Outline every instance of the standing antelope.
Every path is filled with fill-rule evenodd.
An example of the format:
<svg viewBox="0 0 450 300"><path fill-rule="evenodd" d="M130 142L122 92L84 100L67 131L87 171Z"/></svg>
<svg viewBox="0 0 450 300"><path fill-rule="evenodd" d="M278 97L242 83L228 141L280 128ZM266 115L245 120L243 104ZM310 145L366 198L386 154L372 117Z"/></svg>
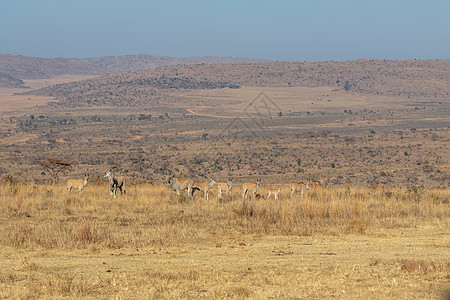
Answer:
<svg viewBox="0 0 450 300"><path fill-rule="evenodd" d="M194 181L193 185L193 189L197 189L202 191L205 193L205 197L208 201L209 199L208 194L210 189L214 187L213 186L217 183L213 180L209 181L211 182L206 181L204 182L200 182Z"/></svg>
<svg viewBox="0 0 450 300"><path fill-rule="evenodd" d="M269 197L273 194L276 201L278 199L278 195L281 191L281 188L269 188L268 190L268 194L267 198L271 198Z"/></svg>
<svg viewBox="0 0 450 300"><path fill-rule="evenodd" d="M247 198L249 190L252 194L252 197L254 197L259 188L259 187L261 183L261 179L259 179L255 182L257 183L243 183L243 198L244 200Z"/></svg>
<svg viewBox="0 0 450 300"><path fill-rule="evenodd" d="M82 191L86 186L88 182L89 176L89 174L85 174L84 176L84 180L80 179L68 179L67 181L67 185L68 193L70 193L72 189L72 188L77 189L78 189L81 194Z"/></svg>
<svg viewBox="0 0 450 300"><path fill-rule="evenodd" d="M292 197L294 193L300 191L301 193L301 197L303 200L303 195L305 190L309 190L310 183L309 179L306 184L302 182L291 182L290 186L291 192L291 197Z"/></svg>
<svg viewBox="0 0 450 300"><path fill-rule="evenodd" d="M103 176L109 179L109 187L110 195L113 195L116 199L116 195L117 189L120 189L121 194L126 194L126 180L124 176L115 177L117 176L111 171L113 170L110 170Z"/></svg>
<svg viewBox="0 0 450 300"><path fill-rule="evenodd" d="M180 190L186 190L186 188L188 193L188 197L192 197L193 192L192 188L194 183L194 180L186 178L179 178L169 177L167 181L167 184L169 188L176 192L179 197L180 193Z"/></svg>
<svg viewBox="0 0 450 300"><path fill-rule="evenodd" d="M232 179L228 179L228 182L226 183L219 182L218 185L218 197L219 199L222 198L222 191L225 191L227 195L228 194L231 193L232 187Z"/></svg>

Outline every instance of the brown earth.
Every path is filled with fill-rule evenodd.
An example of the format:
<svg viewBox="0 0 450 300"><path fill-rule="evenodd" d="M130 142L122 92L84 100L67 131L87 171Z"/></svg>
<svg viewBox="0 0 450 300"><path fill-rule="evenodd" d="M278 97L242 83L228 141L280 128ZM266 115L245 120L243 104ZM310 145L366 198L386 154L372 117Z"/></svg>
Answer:
<svg viewBox="0 0 450 300"><path fill-rule="evenodd" d="M40 182L47 178L32 162L48 156L56 156L66 159L84 169L100 173L112 166L117 166L134 176L160 182L170 173L199 178L211 177L222 178L234 177L241 180L258 176L274 182L280 182L308 178L336 178L331 184L352 184L363 186L378 184L416 188L445 187L449 185L449 135L448 102L419 102L401 96L360 95L325 87L297 87L273 88L243 87L239 89L223 89L184 91L183 102L156 107L143 108L123 107L119 109L112 107L63 108L59 106L33 107L33 99L45 102L51 99L39 96L5 95L2 100L10 104L1 107L6 111L2 116L0 146L0 172ZM13 106L11 100L21 98L23 102Z"/></svg>

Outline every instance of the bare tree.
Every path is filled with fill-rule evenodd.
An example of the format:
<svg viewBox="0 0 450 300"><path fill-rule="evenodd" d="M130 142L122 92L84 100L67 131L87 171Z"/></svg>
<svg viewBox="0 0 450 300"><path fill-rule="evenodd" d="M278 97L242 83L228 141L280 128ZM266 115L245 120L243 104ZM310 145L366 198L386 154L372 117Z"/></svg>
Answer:
<svg viewBox="0 0 450 300"><path fill-rule="evenodd" d="M57 177L60 172L66 170L72 166L72 164L68 162L62 161L61 159L55 158L48 158L42 161L37 161L37 164L44 168L45 171L49 173L52 179L52 185L55 185L57 181Z"/></svg>

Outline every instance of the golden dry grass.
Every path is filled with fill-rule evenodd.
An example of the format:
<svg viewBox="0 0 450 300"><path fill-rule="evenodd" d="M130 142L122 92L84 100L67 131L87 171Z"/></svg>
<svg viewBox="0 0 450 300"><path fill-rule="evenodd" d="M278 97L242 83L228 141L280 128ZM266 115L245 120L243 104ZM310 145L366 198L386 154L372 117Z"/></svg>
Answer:
<svg viewBox="0 0 450 300"><path fill-rule="evenodd" d="M184 195L179 199L164 186L145 185L129 187L127 196L110 199L106 185L88 185L83 193L73 192L68 194L64 187L40 186L8 183L0 187L0 241L1 249L0 297L5 298L209 298L255 299L278 298L318 298L440 299L449 287L450 243L448 231L450 219L448 190L432 190L328 188L311 189L301 201L299 193L290 200L288 188L283 189L280 201L258 197L243 204L241 190L235 186L232 194L219 203L214 190L208 203L201 193L190 201ZM402 264L410 260L417 261L419 267L412 271L402 270ZM262 188L257 194L267 196Z"/></svg>
<svg viewBox="0 0 450 300"><path fill-rule="evenodd" d="M53 78L33 79L27 79L23 80L26 86L30 87L32 89L37 89L49 86L77 81L78 81L99 77L98 75L60 75L62 76L51 77Z"/></svg>
<svg viewBox="0 0 450 300"><path fill-rule="evenodd" d="M400 97L376 95L361 95L337 90L332 87L251 87L245 86L239 89L228 89L196 90L187 92L183 95L188 99L182 106L192 105L188 112L198 115L217 117L230 117L232 118L245 116L244 111L250 102L252 101L262 92L285 113L299 111L303 112L310 111L334 112L349 109L356 111L363 109L372 110L384 109L389 108L395 110L405 108L412 101L406 97ZM273 105L266 98L267 105ZM276 109L271 106L270 109Z"/></svg>
<svg viewBox="0 0 450 300"><path fill-rule="evenodd" d="M0 113L7 113L13 111L22 110L26 108L30 108L34 107L38 105L43 105L54 100L53 98L44 96L20 95L14 95L14 93L19 92L23 92L23 89L18 89L0 88Z"/></svg>

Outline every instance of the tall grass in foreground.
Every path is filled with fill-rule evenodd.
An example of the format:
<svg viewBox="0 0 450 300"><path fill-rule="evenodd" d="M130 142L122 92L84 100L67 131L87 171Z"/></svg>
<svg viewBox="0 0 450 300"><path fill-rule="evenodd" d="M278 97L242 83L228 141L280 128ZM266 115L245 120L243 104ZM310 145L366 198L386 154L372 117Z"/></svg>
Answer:
<svg viewBox="0 0 450 300"><path fill-rule="evenodd" d="M73 192L69 194L63 186L39 186L23 184L5 184L0 187L0 244L18 247L36 247L53 248L86 247L111 248L153 246L178 246L182 244L215 243L224 235L229 233L283 235L342 234L352 233L368 234L382 228L413 227L433 224L450 225L450 194L448 190L366 189L338 187L313 189L307 192L302 200L298 192L292 199L288 189L283 189L279 200L266 199L267 193L262 188L255 199L242 200L241 190L237 188L221 201L217 200L217 191L213 191L208 202L201 193L188 200L185 194L179 198L164 186L133 186L127 189L127 195L113 199L109 196L106 185L88 185L83 193Z"/></svg>

